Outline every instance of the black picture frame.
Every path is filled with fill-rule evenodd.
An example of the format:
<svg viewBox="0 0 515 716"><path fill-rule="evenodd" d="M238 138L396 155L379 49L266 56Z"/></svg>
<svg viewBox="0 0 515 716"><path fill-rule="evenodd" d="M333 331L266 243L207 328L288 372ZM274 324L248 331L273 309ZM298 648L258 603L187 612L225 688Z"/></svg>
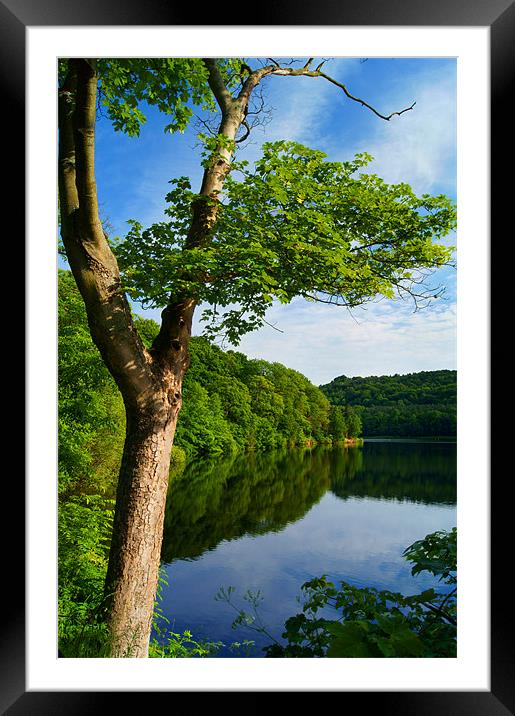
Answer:
<svg viewBox="0 0 515 716"><path fill-rule="evenodd" d="M498 240L504 264L505 232L513 223L508 214L513 203L513 182L506 179L502 168L513 158L512 115L509 108L510 82L514 77L515 4L509 0L370 0L366 2L326 0L304 5L291 2L270 3L249 7L254 13L244 16L244 6L224 3L223 16L217 5L193 7L170 0L90 0L86 3L75 0L0 0L0 71L4 111L2 117L4 142L19 149L9 164L8 194L6 204L16 217L16 238L20 240L25 212L25 168L22 149L25 145L25 29L30 26L202 25L207 26L245 25L440 26L479 26L491 28L491 236ZM505 588L503 572L510 563L510 518L505 517L507 469L499 470L500 486L491 481L491 692L450 691L442 692L340 692L340 706L356 705L373 713L417 716L505 716L515 712L513 684L513 620L510 590ZM25 579L25 552L23 539L18 536L15 546L9 521L5 521L4 544L4 574L9 575L9 587L5 587L8 607L4 608L0 646L0 710L12 716L31 714L87 714L121 708L120 692L25 692L25 608L23 599ZM11 481L9 501L20 506L25 503L24 483L17 473L18 482ZM131 707L148 707L149 692L129 692ZM496 443L502 443L504 427L492 411L491 434L496 434ZM227 693L194 694L209 697L211 708L219 706ZM506 277L491 295L502 304L502 294L510 280ZM492 252L491 275L502 275L502 264ZM266 692L253 693L252 704L258 709ZM159 694L170 699L168 708L172 707L179 692ZM491 311L491 332L501 319ZM491 348L491 359L499 357Z"/></svg>

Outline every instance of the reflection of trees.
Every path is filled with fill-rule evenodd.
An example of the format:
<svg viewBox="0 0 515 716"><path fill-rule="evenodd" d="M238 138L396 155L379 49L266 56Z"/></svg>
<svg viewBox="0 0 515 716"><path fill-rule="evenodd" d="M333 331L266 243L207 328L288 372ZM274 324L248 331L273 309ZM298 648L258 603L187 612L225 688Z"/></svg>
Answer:
<svg viewBox="0 0 515 716"><path fill-rule="evenodd" d="M407 500L429 504L433 503L452 504L456 503L456 446L452 444L367 443L364 450L349 450L347 455L343 455L337 451L330 451L332 482L331 490L337 496L343 499L353 496L373 497L387 499Z"/></svg>
<svg viewBox="0 0 515 716"><path fill-rule="evenodd" d="M328 489L341 499L356 496L415 501L413 502L453 504L456 500L455 463L455 445L394 444L369 443L364 450L357 448L319 448L312 450L288 450L249 454L218 460L201 460L191 463L181 475L171 480L167 501L162 559L167 563L177 559L197 558L207 550L214 549L220 541L281 530L288 524L303 517Z"/></svg>
<svg viewBox="0 0 515 716"><path fill-rule="evenodd" d="M330 487L330 463L321 451L287 450L238 456L233 458L208 461L197 461L189 465L179 479L172 479L168 492L162 558L166 563L176 559L195 558L207 550L215 548L220 541L238 538L246 534L255 535L283 529L287 524L302 518Z"/></svg>

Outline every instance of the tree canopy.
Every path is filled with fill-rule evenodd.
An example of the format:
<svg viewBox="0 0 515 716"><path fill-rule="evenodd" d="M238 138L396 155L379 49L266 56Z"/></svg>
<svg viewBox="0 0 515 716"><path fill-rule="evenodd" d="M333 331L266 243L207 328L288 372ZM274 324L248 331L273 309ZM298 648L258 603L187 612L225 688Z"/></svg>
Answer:
<svg viewBox="0 0 515 716"><path fill-rule="evenodd" d="M424 285L424 271L438 268L451 261L452 248L437 242L454 229L456 217L453 204L445 195L417 197L407 184L389 185L376 175L362 171L373 158L365 153L348 162L329 162L326 153L292 142L265 143L262 156L250 172L246 162L235 162L226 180L223 194L211 200L194 193L186 176L172 180L173 189L166 195L168 222L157 222L146 228L133 219L128 235L115 248L126 289L133 298L150 307L164 307L173 296L194 295L197 301L208 305L203 312L207 335L223 334L235 345L245 333L264 324L266 312L274 300L287 304L297 297L353 308L382 295L390 298L411 296L417 305L434 297L435 289ZM197 201L220 203L218 218L206 245L187 247L192 205Z"/></svg>

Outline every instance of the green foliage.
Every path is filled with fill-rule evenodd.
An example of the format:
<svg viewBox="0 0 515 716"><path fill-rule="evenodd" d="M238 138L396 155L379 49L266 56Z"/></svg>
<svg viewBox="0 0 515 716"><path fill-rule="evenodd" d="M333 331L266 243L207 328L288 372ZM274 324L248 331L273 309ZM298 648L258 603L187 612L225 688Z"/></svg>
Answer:
<svg viewBox="0 0 515 716"><path fill-rule="evenodd" d="M58 493L58 635L60 652L65 656L84 657L107 654L107 632L100 615L114 505L115 480L123 446L124 428L123 404L116 387L91 339L82 300L70 272L60 270L58 298Z"/></svg>
<svg viewBox="0 0 515 716"><path fill-rule="evenodd" d="M86 497L78 496L70 498L59 506L59 581L76 600L85 600L88 594L99 591L103 585L103 576L107 563L107 552L110 540L114 507L114 501L105 499L97 495L91 495Z"/></svg>
<svg viewBox="0 0 515 716"><path fill-rule="evenodd" d="M236 443L232 435L228 424L224 419L221 402L217 394L210 395L202 385L193 381L187 381L183 388L183 398L186 408L183 412L177 426L176 435L177 444L182 447L191 455L216 455L234 452L236 448Z"/></svg>
<svg viewBox="0 0 515 716"><path fill-rule="evenodd" d="M420 270L438 268L449 262L453 250L436 242L455 228L455 207L445 196L416 196L407 184L389 185L376 175L360 172L372 158L364 153L347 162L329 162L324 153L293 142L276 142L263 145L263 157L257 161L253 173L247 172L245 162L232 166L242 171L243 179L227 176L216 225L206 245L186 248L185 242L191 218L191 203L201 197L192 192L189 180L184 177L172 180L173 188L167 196L169 222L157 223L146 229L133 220L128 236L115 248L126 288L132 297L151 306L166 306L170 296L192 295L210 306L203 313L207 336L223 333L232 344L237 344L242 335L262 325L266 311L275 300L286 304L299 295L311 300L326 300L348 306L357 306L379 295L393 297L397 293L411 295L415 279L420 284Z"/></svg>
<svg viewBox="0 0 515 716"><path fill-rule="evenodd" d="M394 592L366 587L357 587L343 581L338 588L323 575L302 585L305 600L301 612L289 618L285 623L283 637L287 644L281 643L272 637L273 643L264 648L267 657L392 658L451 658L456 656L456 588L442 592L431 589L409 596ZM413 565L412 574L428 571L450 586L456 584L456 527L449 532L441 531L428 535L405 550L404 555ZM249 627L267 635L266 627L257 620L258 601L246 598L253 605L253 613L249 614L232 603L232 591L221 590L218 595L239 611L235 624ZM338 614L337 618L327 618L330 612Z"/></svg>
<svg viewBox="0 0 515 716"><path fill-rule="evenodd" d="M185 451L177 445L173 445L171 450L170 467L170 476L180 475L184 471L187 461L187 457Z"/></svg>
<svg viewBox="0 0 515 716"><path fill-rule="evenodd" d="M456 436L457 386L457 375L455 370L440 370L438 371L425 371L403 375L358 377L339 376L328 384L319 387L335 406L353 407L356 413L361 417L363 434L368 437L379 436L403 437Z"/></svg>
<svg viewBox="0 0 515 716"><path fill-rule="evenodd" d="M121 131L131 136L139 136L141 127L146 121L142 107L154 106L170 118L170 122L164 127L167 132L184 132L193 114L194 106L213 112L217 109L208 82L208 71L201 58L110 58L98 60L99 90L100 103L107 113L116 131ZM236 59L228 59L219 62L220 71L231 88L235 84L243 61Z"/></svg>
<svg viewBox="0 0 515 716"><path fill-rule="evenodd" d="M427 571L440 578L445 584L456 584L457 556L457 531L455 527L450 533L439 531L428 535L422 540L417 541L405 550L404 555L409 561L413 563L412 574L416 576L419 572Z"/></svg>
<svg viewBox="0 0 515 716"><path fill-rule="evenodd" d="M98 656L107 653L107 632L101 616L103 590L114 511L114 502L97 495L75 496L60 501L58 509L58 629L59 647L63 656L83 657Z"/></svg>
<svg viewBox="0 0 515 716"><path fill-rule="evenodd" d="M332 405L330 408L330 418L329 431L334 442L340 442L345 439L355 437L362 432L362 428L361 419L358 413L350 406L344 406Z"/></svg>
<svg viewBox="0 0 515 716"><path fill-rule="evenodd" d="M195 640L189 630L185 630L181 633L177 633L172 631L166 631L166 641L160 641L153 639L149 646L149 651L148 656L151 658L189 658L200 657L204 658L212 656L217 653L223 645L223 642L200 641Z"/></svg>
<svg viewBox="0 0 515 716"><path fill-rule="evenodd" d="M125 422L123 402L116 386L91 339L82 300L70 271L59 271L58 309L58 424L59 492L70 494L104 493L113 496L118 468L121 457L125 432Z"/></svg>
<svg viewBox="0 0 515 716"><path fill-rule="evenodd" d="M345 437L346 433L346 426L345 419L342 408L339 406L332 406L330 412L330 425L329 429L332 436L335 441L340 441Z"/></svg>

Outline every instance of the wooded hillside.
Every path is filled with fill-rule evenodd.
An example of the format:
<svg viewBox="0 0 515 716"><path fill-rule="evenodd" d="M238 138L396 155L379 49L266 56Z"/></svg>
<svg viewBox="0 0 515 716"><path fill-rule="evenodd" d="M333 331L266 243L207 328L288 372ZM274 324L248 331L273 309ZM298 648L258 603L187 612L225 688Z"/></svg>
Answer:
<svg viewBox="0 0 515 716"><path fill-rule="evenodd" d="M320 388L334 405L351 405L360 413L363 426L363 435L367 437L376 436L411 437L456 436L457 371L453 370L439 370L389 376L352 377L340 376Z"/></svg>

